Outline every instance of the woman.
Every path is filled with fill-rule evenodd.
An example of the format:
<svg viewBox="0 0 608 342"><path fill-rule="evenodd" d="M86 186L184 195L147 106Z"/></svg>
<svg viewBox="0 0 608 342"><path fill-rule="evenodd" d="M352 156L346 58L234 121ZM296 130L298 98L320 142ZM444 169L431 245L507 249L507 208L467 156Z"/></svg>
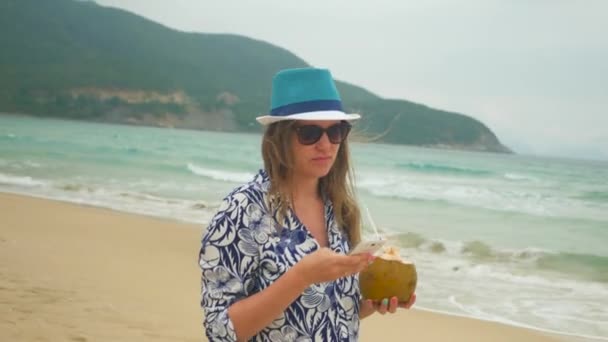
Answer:
<svg viewBox="0 0 608 342"><path fill-rule="evenodd" d="M398 306L409 308L415 300L414 295L410 302L398 304L395 298L374 304L369 301L361 302L357 274L371 262L373 257L367 254L348 256L348 251L360 241L360 213L353 194L347 137L351 127L348 122L359 118L358 114L345 114L342 110L340 99L329 70L307 68L284 70L274 77L270 114L256 119L266 127L262 145L264 167L251 182L237 188L227 196L203 236L199 262L202 269L202 306L204 310L206 333L210 340L233 341L239 340L270 341L357 341L359 321L377 311L381 313L394 312Z"/></svg>

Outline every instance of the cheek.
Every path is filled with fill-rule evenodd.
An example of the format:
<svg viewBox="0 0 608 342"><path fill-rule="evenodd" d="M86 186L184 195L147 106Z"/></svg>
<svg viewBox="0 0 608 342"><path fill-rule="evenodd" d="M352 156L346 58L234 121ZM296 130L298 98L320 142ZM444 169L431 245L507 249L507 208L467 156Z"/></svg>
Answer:
<svg viewBox="0 0 608 342"><path fill-rule="evenodd" d="M330 149L333 157L334 161L337 159L338 153L341 145L334 145L332 144Z"/></svg>
<svg viewBox="0 0 608 342"><path fill-rule="evenodd" d="M306 165L308 160L310 159L309 156L310 152L307 150L305 146L297 146L299 147L294 147L293 152L294 150L293 159L294 157L294 162L297 167L301 167Z"/></svg>
<svg viewBox="0 0 608 342"><path fill-rule="evenodd" d="M296 166L301 165L303 164L306 159L307 152L306 150L306 146L300 145L297 141L295 135L292 140L291 150L293 158L294 163Z"/></svg>

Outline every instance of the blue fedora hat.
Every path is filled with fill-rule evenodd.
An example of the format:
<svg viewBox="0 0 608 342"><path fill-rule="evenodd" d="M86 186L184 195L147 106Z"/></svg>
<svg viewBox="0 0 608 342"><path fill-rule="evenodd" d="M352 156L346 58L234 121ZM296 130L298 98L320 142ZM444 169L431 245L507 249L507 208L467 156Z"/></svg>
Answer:
<svg viewBox="0 0 608 342"><path fill-rule="evenodd" d="M272 85L271 106L270 114L257 117L257 121L263 125L285 120L355 120L360 118L360 114L347 114L343 111L341 99L330 72L326 69L308 68L282 70L274 76Z"/></svg>

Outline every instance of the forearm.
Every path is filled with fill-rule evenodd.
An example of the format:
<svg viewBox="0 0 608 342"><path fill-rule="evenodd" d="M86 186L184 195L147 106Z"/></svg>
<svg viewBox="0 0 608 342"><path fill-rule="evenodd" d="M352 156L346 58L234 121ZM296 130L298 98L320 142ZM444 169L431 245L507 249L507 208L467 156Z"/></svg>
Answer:
<svg viewBox="0 0 608 342"><path fill-rule="evenodd" d="M233 324L238 340L243 341L248 339L267 326L283 312L303 292L308 285L298 274L296 267L292 268L266 289L231 305L228 310L228 314Z"/></svg>

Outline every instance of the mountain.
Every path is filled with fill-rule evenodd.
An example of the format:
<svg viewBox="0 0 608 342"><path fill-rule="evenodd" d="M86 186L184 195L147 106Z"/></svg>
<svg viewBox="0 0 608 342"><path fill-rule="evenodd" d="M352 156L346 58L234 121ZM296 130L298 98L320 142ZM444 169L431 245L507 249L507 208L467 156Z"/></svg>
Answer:
<svg viewBox="0 0 608 342"><path fill-rule="evenodd" d="M5 0L0 3L0 111L86 120L212 130L258 132L262 130L255 122L255 117L268 111L271 77L280 69L309 66L305 61L284 49L265 42L235 35L180 32L123 10L99 6L94 1L52 0ZM337 85L347 110L361 113L364 118L358 126L369 140L399 144L423 145L497 152L510 152L483 123L465 115L438 110L403 100L386 100L358 86L338 81Z"/></svg>

